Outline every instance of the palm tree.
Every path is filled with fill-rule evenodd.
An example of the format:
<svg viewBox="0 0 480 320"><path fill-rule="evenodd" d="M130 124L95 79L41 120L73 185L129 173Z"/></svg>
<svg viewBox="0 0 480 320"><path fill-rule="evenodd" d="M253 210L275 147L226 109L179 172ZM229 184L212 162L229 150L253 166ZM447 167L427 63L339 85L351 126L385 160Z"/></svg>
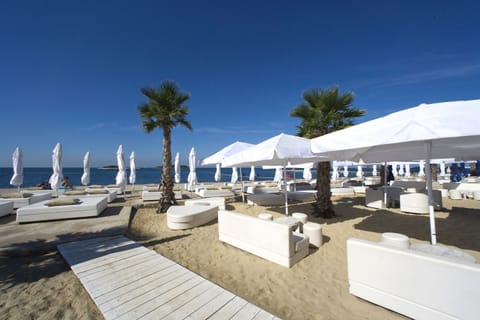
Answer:
<svg viewBox="0 0 480 320"><path fill-rule="evenodd" d="M290 116L301 119L301 124L297 127L298 131L297 135L310 139L353 125L353 119L364 115L365 111L358 108L352 107L354 97L354 93L347 93L339 94L338 86L324 90L319 90L313 89L306 91L303 95L304 102L291 111ZM332 206L330 184L330 162L319 162L317 168L317 200L314 205L314 215L326 218L332 218L335 214Z"/></svg>
<svg viewBox="0 0 480 320"><path fill-rule="evenodd" d="M159 202L158 213L166 212L170 206L176 204L175 197L173 191L172 163L171 158L171 130L178 125L182 125L192 131L191 123L185 119L190 110L184 104L191 96L186 93L182 93L176 83L169 81L164 81L158 89L145 87L141 89L142 94L148 98L148 102L141 104L138 108L142 120L142 124L147 133L151 133L157 128L163 130L163 158L162 177L160 185L160 190L162 195Z"/></svg>

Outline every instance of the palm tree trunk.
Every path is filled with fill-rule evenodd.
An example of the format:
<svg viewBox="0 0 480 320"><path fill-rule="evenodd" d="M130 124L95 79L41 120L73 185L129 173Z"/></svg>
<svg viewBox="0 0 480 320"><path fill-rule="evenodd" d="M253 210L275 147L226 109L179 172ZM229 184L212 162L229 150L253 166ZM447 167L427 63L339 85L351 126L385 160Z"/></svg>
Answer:
<svg viewBox="0 0 480 320"><path fill-rule="evenodd" d="M314 216L325 218L332 218L335 214L332 203L331 199L330 178L330 162L319 162L317 166L317 201L313 204L314 208Z"/></svg>
<svg viewBox="0 0 480 320"><path fill-rule="evenodd" d="M177 205L175 198L173 190L172 161L171 163L171 132L170 128L163 128L163 158L162 177L160 187L161 196L160 198L158 212L161 213L165 213L171 205Z"/></svg>

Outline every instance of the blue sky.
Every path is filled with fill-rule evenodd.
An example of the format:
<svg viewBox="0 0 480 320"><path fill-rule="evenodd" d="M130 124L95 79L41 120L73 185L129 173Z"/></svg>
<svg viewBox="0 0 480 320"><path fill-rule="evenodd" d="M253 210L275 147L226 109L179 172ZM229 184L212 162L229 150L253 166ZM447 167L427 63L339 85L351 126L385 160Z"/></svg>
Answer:
<svg viewBox="0 0 480 320"><path fill-rule="evenodd" d="M480 7L475 1L171 1L15 1L0 1L0 103L2 107L0 150L0 167L11 167L11 155L17 145L23 149L25 166L51 166L51 151L57 142L62 142L65 166L81 167L84 153L90 151L93 166L114 164L117 146L122 143L127 156L132 150L136 153L137 167L159 165L162 158L162 131L148 134L142 129L137 107L146 100L139 91L143 87L157 87L163 80L173 80L192 97L186 104L190 110L189 118L194 132L179 127L174 129L172 151L179 152L185 164L191 146L196 148L198 158L203 158L237 140L256 143L283 132L295 135L299 120L289 116L290 111L302 102L302 94L306 89L339 86L342 92L355 92L355 106L366 109L367 115L360 122L423 103L480 98L480 24L477 17Z"/></svg>

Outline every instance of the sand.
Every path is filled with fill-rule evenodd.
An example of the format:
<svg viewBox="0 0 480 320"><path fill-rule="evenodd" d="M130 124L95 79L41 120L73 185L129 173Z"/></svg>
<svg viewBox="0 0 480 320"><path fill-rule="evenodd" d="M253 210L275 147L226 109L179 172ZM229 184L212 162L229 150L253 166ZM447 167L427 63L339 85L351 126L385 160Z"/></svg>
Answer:
<svg viewBox="0 0 480 320"><path fill-rule="evenodd" d="M338 216L329 220L309 217L309 219L322 224L324 243L320 249L311 248L309 255L291 268L283 267L218 241L217 222L189 230L179 231L168 230L165 214L156 214L154 208L141 208L135 214L128 236L208 279L284 319L406 319L403 316L350 295L348 289L346 251L346 240L351 237L379 241L382 232L398 232L408 235L413 243L429 243L429 216L404 214L395 209L387 210L368 209L364 205L364 197L359 197L334 198L334 207ZM13 258L0 258L0 319L99 319L101 315L89 296L58 253L52 253ZM445 211L436 213L438 240L440 244L462 249L480 261L480 202L472 200L452 201L444 198ZM227 209L253 215L263 212L268 212L281 217L285 208L269 208L248 206L239 202L229 201ZM291 212L311 213L311 204L291 205Z"/></svg>

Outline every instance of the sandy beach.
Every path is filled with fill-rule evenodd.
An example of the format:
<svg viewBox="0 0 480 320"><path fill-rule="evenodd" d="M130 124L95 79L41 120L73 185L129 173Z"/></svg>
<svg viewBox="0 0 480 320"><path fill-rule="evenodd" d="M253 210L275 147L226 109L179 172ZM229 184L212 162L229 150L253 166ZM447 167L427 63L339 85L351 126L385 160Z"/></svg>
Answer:
<svg viewBox="0 0 480 320"><path fill-rule="evenodd" d="M309 220L322 224L324 244L318 249L310 247L310 255L289 269L270 262L219 241L216 221L204 226L182 231L174 231L167 228L165 214L157 214L152 206L139 207L133 218L127 236L167 257L281 318L288 319L406 319L403 316L350 295L348 290L346 250L346 240L351 237L378 241L383 232L398 232L409 236L412 243L429 243L429 223L428 216L401 213L398 209L377 210L364 207L364 196L350 197L333 197L337 217L329 220L309 217ZM56 251L46 253L42 251L25 256L0 256L0 319L98 319L102 317L97 308L64 260ZM440 244L460 249L480 260L480 202L472 200L453 201L443 197L444 210L436 213L438 240ZM227 202L227 209L251 215L268 212L280 217L284 212L284 207L270 208L247 205L232 199ZM311 204L292 204L291 212L311 213ZM120 198L114 205L129 205L139 202L138 198L130 197L126 200ZM0 218L0 224L4 223L4 218Z"/></svg>

